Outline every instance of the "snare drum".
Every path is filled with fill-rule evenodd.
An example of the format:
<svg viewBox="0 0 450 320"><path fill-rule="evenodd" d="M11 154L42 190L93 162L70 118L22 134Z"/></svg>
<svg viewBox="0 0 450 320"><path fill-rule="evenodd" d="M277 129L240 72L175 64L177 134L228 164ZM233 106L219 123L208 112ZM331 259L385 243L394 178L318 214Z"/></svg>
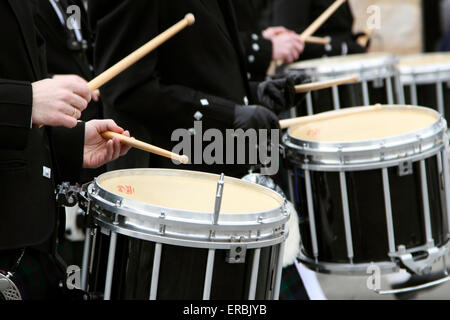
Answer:
<svg viewBox="0 0 450 320"><path fill-rule="evenodd" d="M301 214L300 227L302 242L302 261L315 271L340 274L366 274L369 266L378 265L383 273L396 272L400 268L406 268L409 272L420 274L428 271L431 264L448 253L449 209L450 183L446 148L448 143L446 121L434 110L422 107L389 105L376 107L346 115L343 110L330 112L331 117L296 127L292 127L284 137L287 159L290 164L290 196Z"/></svg>
<svg viewBox="0 0 450 320"><path fill-rule="evenodd" d="M336 86L332 88L308 93L306 97L306 114L310 115L344 107L365 106L378 103L385 104L403 103L402 93L398 78L396 69L397 59L395 55L384 53L370 53L366 54L356 54L345 56L321 58L317 59L307 60L287 66L287 73L300 73L305 74L311 77L311 81L318 81L333 80L337 78L351 76L355 75L359 76L359 82L340 86ZM290 113L292 117L305 114L305 109L299 112L294 110Z"/></svg>
<svg viewBox="0 0 450 320"><path fill-rule="evenodd" d="M287 234L285 225L289 217L284 198L274 191L264 187L237 179L190 171L154 169L138 169L109 172L98 177L87 189L88 207L93 226L86 241L82 282L88 292L104 292L104 299L149 299L154 300L177 299L278 299L280 285L284 245Z"/></svg>
<svg viewBox="0 0 450 320"><path fill-rule="evenodd" d="M446 117L450 112L448 104L450 103L450 53L427 53L423 54L404 56L399 58L398 68L400 76L400 81L404 89L406 103L416 105L421 105L434 108Z"/></svg>

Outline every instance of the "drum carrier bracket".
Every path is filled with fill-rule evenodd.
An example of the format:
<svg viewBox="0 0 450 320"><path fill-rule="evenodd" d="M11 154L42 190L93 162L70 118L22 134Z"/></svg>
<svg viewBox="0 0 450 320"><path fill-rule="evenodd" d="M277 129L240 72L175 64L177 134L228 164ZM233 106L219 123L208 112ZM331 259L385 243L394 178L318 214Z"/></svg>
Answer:
<svg viewBox="0 0 450 320"><path fill-rule="evenodd" d="M61 185L57 185L55 193L56 193L56 199L58 207L73 207L78 205L83 212L84 210L86 220L84 222L84 227L94 227L93 219L89 213L92 205L91 200L87 195L86 191L87 187L90 183L85 184L81 186L78 184L72 185L68 182L63 182Z"/></svg>

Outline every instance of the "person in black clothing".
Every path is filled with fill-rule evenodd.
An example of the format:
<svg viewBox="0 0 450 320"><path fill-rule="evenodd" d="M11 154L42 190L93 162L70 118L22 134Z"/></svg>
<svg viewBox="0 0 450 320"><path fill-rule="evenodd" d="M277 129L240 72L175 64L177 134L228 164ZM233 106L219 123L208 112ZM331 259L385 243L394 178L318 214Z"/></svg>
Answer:
<svg viewBox="0 0 450 320"><path fill-rule="evenodd" d="M44 41L36 31L34 24L35 2L27 0L1 0L0 5L0 39L7 44L0 53L0 199L2 204L0 230L0 272L4 277L9 271L21 290L24 298L33 299L59 298L61 293L59 283L64 276L54 258L55 237L57 233L58 222L54 192L56 184L64 181L77 182L81 167L95 168L126 153L129 148L121 145L118 139L107 141L99 134L107 129L130 135L110 120L99 120L82 123L77 122L91 99L91 94L86 81L76 76L62 76L56 79L46 79L45 48Z"/></svg>
<svg viewBox="0 0 450 320"><path fill-rule="evenodd" d="M316 58L324 56L335 56L359 53L365 53L367 48L363 48L357 43L357 39L360 34L353 34L353 23L354 19L351 10L350 5L346 2L330 17L314 35L321 37L330 37L331 41L330 45L326 46L315 44L308 44L302 54L301 59L304 60ZM331 0L304 0L300 1L294 0L272 0L272 26L282 26L288 29L301 33L330 6L335 1Z"/></svg>
<svg viewBox="0 0 450 320"><path fill-rule="evenodd" d="M81 0L42 0L37 2L37 12L35 24L41 36L45 39L48 75L57 76L63 74L70 74L77 75L88 81L94 78L92 63L93 41L87 19L87 13ZM83 245L82 236L81 216L76 207L66 210L62 208L61 218L66 217L67 225L66 235L60 239L59 251L68 265L81 265ZM101 100L93 94L93 100L81 116L81 120L86 121L103 118ZM78 180L82 184L91 181L106 171L106 167L102 167L95 169L83 169ZM61 223L65 223L62 218Z"/></svg>
<svg viewBox="0 0 450 320"><path fill-rule="evenodd" d="M266 29L262 29L259 22L262 18L262 13L263 7L259 0L246 0L248 1L233 0L239 30L245 53L247 58L249 74L249 79L253 81L264 81L267 77L267 72L272 61L282 61L287 64L291 63L298 60L304 49L305 45L301 37L295 32L282 27Z"/></svg>
<svg viewBox="0 0 450 320"><path fill-rule="evenodd" d="M70 74L78 75L88 81L94 78L92 63L93 42L92 36L87 19L87 13L81 0L45 0L36 2L38 6L36 18L36 26L46 43L47 69L49 75ZM102 118L102 109L100 101L92 101L88 109L83 112L81 119L85 121ZM76 7L80 14L78 21L70 14L76 12L70 10ZM71 22L81 23L79 26L71 25Z"/></svg>
<svg viewBox="0 0 450 320"><path fill-rule="evenodd" d="M106 115L121 121L124 126L132 127L136 137L170 150L179 142L171 142L172 132L180 127L193 132L194 121L201 120L204 131L210 128L219 129L222 133L227 129L269 129L278 128L277 113L297 103L303 97L295 95L294 89L295 79L282 79L270 85L249 82L246 61L236 23L234 9L230 0L142 1L138 0L110 1L88 1L91 24L97 36L94 56L96 73L100 73L181 19L190 11L196 18L195 24L182 32L102 88L102 94ZM129 154L112 165L113 169L140 167L175 167L171 161L146 155L139 151L132 150ZM213 165L198 164L190 165L182 168L225 174L230 176L241 177L247 173L249 165L227 165L217 163ZM192 134L192 146L196 135Z"/></svg>
<svg viewBox="0 0 450 320"><path fill-rule="evenodd" d="M96 34L95 65L96 73L100 73L136 49L177 22L188 13L194 13L196 24L184 30L134 66L103 87L101 93L105 108L105 114L119 120L127 127L132 127L136 137L170 150L177 144L171 141L171 135L177 128L183 128L192 132L192 147L199 132L194 131L194 121L201 121L203 130L217 129L223 132L227 129L279 129L277 114L301 102L303 96L295 94L294 87L298 80L292 77L260 82L251 81L248 68L249 61L243 49L232 2L228 0L137 0L111 1L90 0L88 4L91 23ZM140 167L175 168L172 163L163 159L149 157L141 152L132 150L128 155L110 165L114 169ZM239 178L243 177L250 168L249 164L237 165L215 163L211 165L197 164L182 167L183 169L219 173ZM179 275L174 271L175 282L184 283L186 275Z"/></svg>

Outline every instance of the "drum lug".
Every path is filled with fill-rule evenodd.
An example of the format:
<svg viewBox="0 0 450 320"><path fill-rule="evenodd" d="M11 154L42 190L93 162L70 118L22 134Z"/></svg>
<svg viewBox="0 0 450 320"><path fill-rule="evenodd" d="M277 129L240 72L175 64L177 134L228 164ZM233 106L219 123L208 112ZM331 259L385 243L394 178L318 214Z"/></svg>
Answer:
<svg viewBox="0 0 450 320"><path fill-rule="evenodd" d="M411 161L404 161L400 163L398 167L398 175L401 176L405 176L413 174L413 165Z"/></svg>
<svg viewBox="0 0 450 320"><path fill-rule="evenodd" d="M432 264L439 260L442 257L449 251L448 243L447 245L441 248L434 247L430 247L426 250L427 256L426 258L417 260L414 257L411 253L407 252L405 246L399 246L398 251L394 256L400 259L401 263L409 272L420 275L426 274L430 272Z"/></svg>
<svg viewBox="0 0 450 320"><path fill-rule="evenodd" d="M232 245L226 254L226 262L232 264L240 264L245 263L246 258L247 246L242 244L235 244L237 245Z"/></svg>

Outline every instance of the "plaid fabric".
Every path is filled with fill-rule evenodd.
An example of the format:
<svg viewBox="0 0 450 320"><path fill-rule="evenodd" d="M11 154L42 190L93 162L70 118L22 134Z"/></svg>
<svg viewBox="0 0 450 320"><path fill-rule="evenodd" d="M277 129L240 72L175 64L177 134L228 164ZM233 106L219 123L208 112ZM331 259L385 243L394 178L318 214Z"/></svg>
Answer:
<svg viewBox="0 0 450 320"><path fill-rule="evenodd" d="M303 283L295 265L291 265L291 266L284 268L282 272L282 276L280 294L279 300L309 300L308 296Z"/></svg>

